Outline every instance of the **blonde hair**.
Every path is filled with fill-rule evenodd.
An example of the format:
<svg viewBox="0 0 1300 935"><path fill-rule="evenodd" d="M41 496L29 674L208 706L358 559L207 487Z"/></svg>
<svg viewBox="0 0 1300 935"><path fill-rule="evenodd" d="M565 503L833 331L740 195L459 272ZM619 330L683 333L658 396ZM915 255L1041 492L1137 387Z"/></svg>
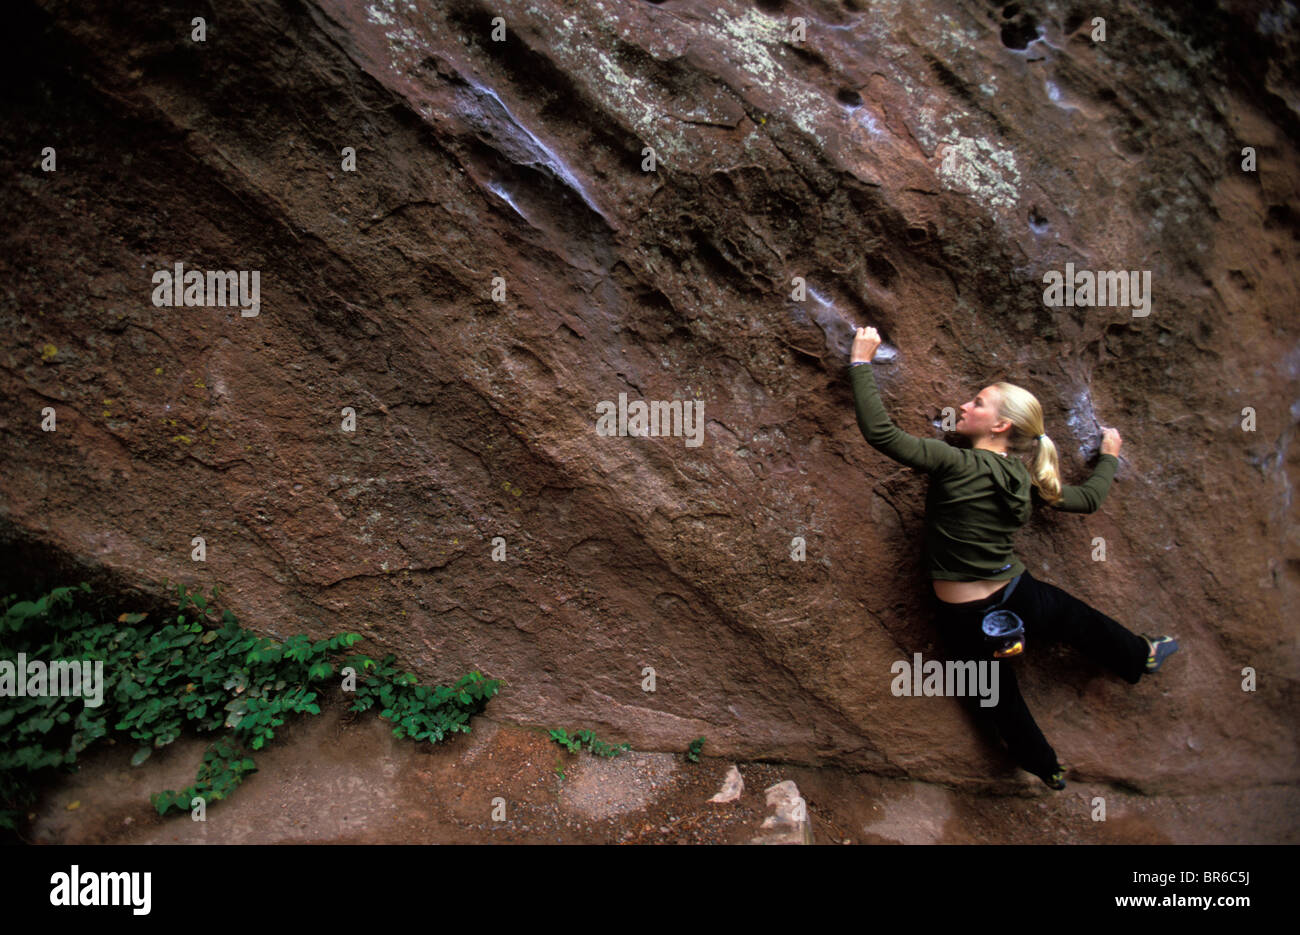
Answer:
<svg viewBox="0 0 1300 935"><path fill-rule="evenodd" d="M1048 503L1054 505L1061 501L1061 486L1057 449L1045 433L1041 404L1032 393L1016 385L1005 382L992 383L1001 396L997 414L1012 421L1012 427L1008 434L1008 451L1018 455L1032 455L1030 471L1033 484Z"/></svg>

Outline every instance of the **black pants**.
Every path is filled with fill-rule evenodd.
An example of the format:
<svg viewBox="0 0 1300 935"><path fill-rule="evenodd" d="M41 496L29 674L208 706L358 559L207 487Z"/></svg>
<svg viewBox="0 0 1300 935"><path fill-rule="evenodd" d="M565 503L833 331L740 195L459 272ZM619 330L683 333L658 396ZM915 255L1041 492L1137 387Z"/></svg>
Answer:
<svg viewBox="0 0 1300 935"><path fill-rule="evenodd" d="M1017 614L1024 622L1025 653L1016 659L999 661L999 704L981 708L975 696L966 697L975 716L991 725L1005 742L1020 767L1044 779L1061 769L1054 751L1035 722L1019 690L1014 668L1046 645L1063 642L1074 647L1130 683L1137 683L1144 672L1149 647L1145 639L1052 584L1033 578L1026 569L1005 608ZM982 600L953 604L932 597L937 609L936 622L947 658L954 660L992 660L992 647L985 642L981 626L984 608L1001 600L1006 587Z"/></svg>

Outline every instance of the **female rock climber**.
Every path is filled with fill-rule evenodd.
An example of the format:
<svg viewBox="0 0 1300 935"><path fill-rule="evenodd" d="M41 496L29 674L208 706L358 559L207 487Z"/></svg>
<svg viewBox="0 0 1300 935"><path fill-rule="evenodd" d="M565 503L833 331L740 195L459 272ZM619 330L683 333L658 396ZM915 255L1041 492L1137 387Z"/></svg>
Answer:
<svg viewBox="0 0 1300 935"><path fill-rule="evenodd" d="M849 365L858 425L869 444L892 459L929 474L924 538L927 569L933 585L936 620L948 658L957 661L993 661L994 653L1007 650L987 638L981 624L987 608L1000 603L1024 622L1023 645L1033 647L1059 641L1072 645L1132 684L1144 674L1155 672L1178 647L1173 637L1141 637L1059 588L1033 577L1013 553L1012 536L1029 518L1033 504L1044 503L1063 511L1089 513L1099 508L1113 479L1122 439L1115 429L1104 429L1099 463L1083 486L1060 485L1057 453L1044 431L1041 405L1030 392L1007 382L993 383L963 405L954 430L971 441L971 449L956 448L940 440L917 438L894 427L881 404L871 362L882 340L874 327L857 328ZM991 707L980 706L973 695L966 699L978 718L989 718L1019 765L1056 790L1065 788L1064 771L1024 702L1010 664L1000 664L1000 701ZM1020 458L1032 453L1032 469Z"/></svg>

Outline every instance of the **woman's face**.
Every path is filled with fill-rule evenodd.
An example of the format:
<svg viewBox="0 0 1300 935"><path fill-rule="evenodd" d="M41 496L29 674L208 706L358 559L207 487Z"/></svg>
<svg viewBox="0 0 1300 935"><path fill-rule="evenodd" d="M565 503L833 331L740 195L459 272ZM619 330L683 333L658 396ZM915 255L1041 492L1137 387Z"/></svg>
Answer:
<svg viewBox="0 0 1300 935"><path fill-rule="evenodd" d="M1000 394L996 387L988 386L980 391L973 400L965 403L961 406L961 413L955 427L957 433L974 438L992 435L991 429L995 426L1010 425L1010 420L998 417L998 407L1000 403Z"/></svg>

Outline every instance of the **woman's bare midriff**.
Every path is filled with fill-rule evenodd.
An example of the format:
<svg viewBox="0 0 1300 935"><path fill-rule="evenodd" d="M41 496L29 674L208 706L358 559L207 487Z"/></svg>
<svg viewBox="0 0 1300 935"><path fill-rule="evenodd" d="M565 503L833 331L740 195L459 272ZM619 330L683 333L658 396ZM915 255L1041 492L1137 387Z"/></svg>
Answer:
<svg viewBox="0 0 1300 935"><path fill-rule="evenodd" d="M950 603L960 603L984 599L1008 584L1010 579L961 581L932 579L933 588L939 600Z"/></svg>

